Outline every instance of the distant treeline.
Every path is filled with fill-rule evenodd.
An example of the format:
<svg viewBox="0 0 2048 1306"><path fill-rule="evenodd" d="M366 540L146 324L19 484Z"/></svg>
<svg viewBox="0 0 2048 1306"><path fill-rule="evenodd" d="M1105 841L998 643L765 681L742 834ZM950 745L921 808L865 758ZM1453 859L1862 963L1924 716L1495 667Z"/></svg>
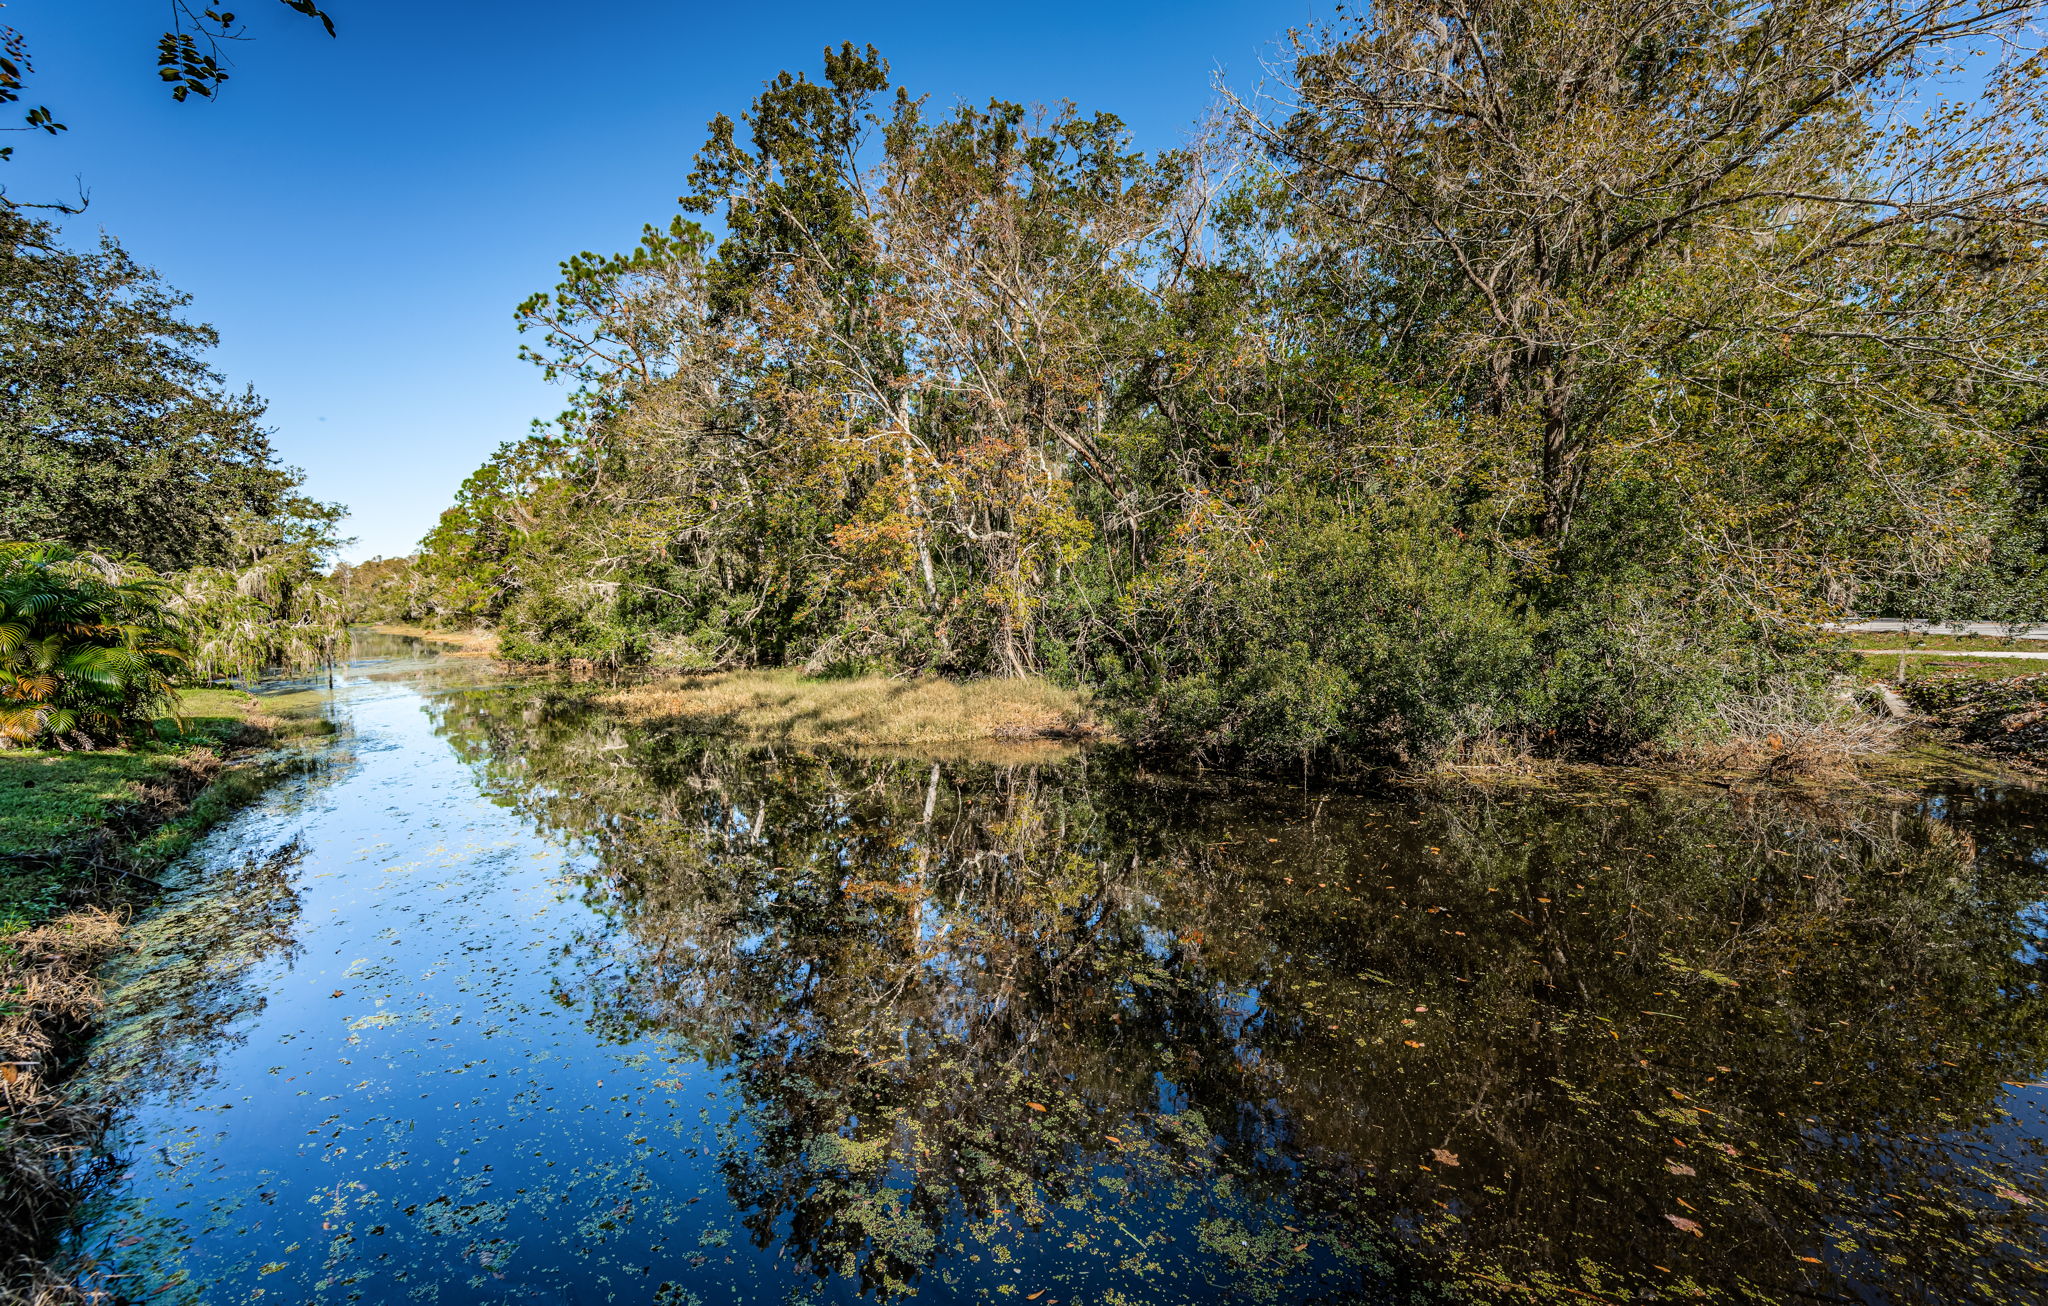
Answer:
<svg viewBox="0 0 2048 1306"><path fill-rule="evenodd" d="M942 108L895 86L874 48L827 51L821 75L779 74L738 120L716 118L688 176L683 218L649 228L631 253L568 259L559 286L519 306L530 357L573 392L560 421L502 449L469 479L416 559L367 565L340 578L355 612L493 625L518 660L1045 676L1095 687L1134 739L1202 758L1292 767L1433 756L1489 740L1600 757L1717 731L1728 703L1822 683L1816 621L1851 608L1983 616L2048 616L2042 552L2044 96L2021 9L1973 4L1536 3L1502 0L1448 7L1398 0L1295 40L1274 99L1226 97L1188 146L1148 156L1111 114L1003 103Z"/></svg>

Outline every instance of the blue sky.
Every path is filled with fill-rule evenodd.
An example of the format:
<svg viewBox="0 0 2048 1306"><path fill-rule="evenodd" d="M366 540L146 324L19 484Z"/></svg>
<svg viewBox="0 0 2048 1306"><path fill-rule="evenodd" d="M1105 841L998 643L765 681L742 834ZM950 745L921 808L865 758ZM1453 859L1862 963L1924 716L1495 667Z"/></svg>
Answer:
<svg viewBox="0 0 2048 1306"><path fill-rule="evenodd" d="M219 369L268 397L281 455L306 470L312 493L350 506L351 558L410 551L467 474L499 443L561 408L561 395L517 358L511 306L553 280L556 261L577 251L627 248L645 221L667 221L708 119L743 109L764 80L783 68L815 70L825 44L874 42L891 61L896 79L935 100L1067 100L1121 114L1148 149L1178 144L1211 99L1215 72L1250 85L1288 28L1329 12L1308 0L1098 4L717 5L649 0L579 5L463 0L328 0L339 40L269 0L238 4L254 39L234 49L233 77L216 102L175 105L153 75L154 44L166 6L137 0L8 0L0 20L24 31L37 69L26 99L50 105L71 130L59 138L12 136L18 161L0 166L9 194L25 201L90 191L89 211L65 224L75 240L107 230L194 298L193 314L220 328Z"/></svg>

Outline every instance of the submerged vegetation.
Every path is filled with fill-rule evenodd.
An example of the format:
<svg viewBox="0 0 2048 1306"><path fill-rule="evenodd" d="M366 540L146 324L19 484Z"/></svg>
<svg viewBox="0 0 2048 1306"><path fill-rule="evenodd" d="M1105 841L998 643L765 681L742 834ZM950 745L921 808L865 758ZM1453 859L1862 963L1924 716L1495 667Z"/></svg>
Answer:
<svg viewBox="0 0 2048 1306"><path fill-rule="evenodd" d="M94 1103L68 1100L62 1084L101 1006L96 969L123 946L124 906L154 887L155 877L206 831L255 797L293 764L265 750L287 736L325 732L324 720L280 716L240 690L199 689L170 694L162 715L120 748L0 750L0 1069L0 1247L0 1302L84 1300L42 1264L91 1170L88 1151L104 1124L104 1111Z"/></svg>
<svg viewBox="0 0 2048 1306"><path fill-rule="evenodd" d="M686 217L650 227L630 253L568 259L558 287L519 306L531 358L574 392L560 424L505 447L470 479L416 558L365 564L349 584L375 617L497 628L505 657L530 662L1039 678L1093 692L1128 740L1177 757L1301 771L1509 749L1592 759L1716 742L1766 700L1818 718L1849 664L1820 623L1848 608L2001 612L2040 588L2037 405L2045 265L2029 215L2044 196L2041 70L2021 49L1964 73L1965 47L2022 41L2023 10L1952 3L1741 7L1697 0L1645 14L1619 1L1590 6L1386 4L1297 37L1277 100L1234 99L1190 146L1147 156L1113 114L1003 102L942 108L896 85L873 48L828 50L821 76L781 73L738 120L717 118L687 180Z"/></svg>

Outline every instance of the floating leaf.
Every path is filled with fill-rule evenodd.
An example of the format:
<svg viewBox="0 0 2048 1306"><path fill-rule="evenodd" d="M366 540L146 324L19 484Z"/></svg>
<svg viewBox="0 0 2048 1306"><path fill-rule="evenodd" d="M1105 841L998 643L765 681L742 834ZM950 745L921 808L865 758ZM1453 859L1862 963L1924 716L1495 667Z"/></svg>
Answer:
<svg viewBox="0 0 2048 1306"><path fill-rule="evenodd" d="M1048 1108L1042 1104L1035 1101L1027 1101L1026 1105L1035 1111L1044 1112L1048 1111Z"/></svg>
<svg viewBox="0 0 2048 1306"><path fill-rule="evenodd" d="M1673 1175L1692 1176L1696 1175L1696 1170L1692 1167L1676 1161L1666 1161L1666 1169Z"/></svg>
<svg viewBox="0 0 2048 1306"><path fill-rule="evenodd" d="M1690 1233L1697 1237L1703 1237L1703 1229L1697 1222L1685 1217L1667 1213L1664 1218L1676 1228L1681 1231Z"/></svg>
<svg viewBox="0 0 2048 1306"><path fill-rule="evenodd" d="M1431 1155L1440 1164L1451 1167L1459 1166L1460 1162L1456 1154L1443 1148L1431 1148Z"/></svg>

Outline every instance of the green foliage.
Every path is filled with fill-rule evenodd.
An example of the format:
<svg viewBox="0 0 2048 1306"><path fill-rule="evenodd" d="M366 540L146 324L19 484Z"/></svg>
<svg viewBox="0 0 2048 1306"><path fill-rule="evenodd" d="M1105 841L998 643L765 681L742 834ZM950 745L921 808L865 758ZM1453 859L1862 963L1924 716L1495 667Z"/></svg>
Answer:
<svg viewBox="0 0 2048 1306"><path fill-rule="evenodd" d="M0 539L56 541L107 555L133 558L158 571L233 563L252 524L322 509L297 497L298 473L277 463L256 395L228 393L202 356L217 341L213 330L180 316L189 299L166 287L108 237L88 254L62 249L51 226L0 209L0 375L5 375L8 401L0 410Z"/></svg>
<svg viewBox="0 0 2048 1306"><path fill-rule="evenodd" d="M1385 4L1300 36L1285 113L1234 103L1239 130L1147 159L1113 116L995 102L939 113L901 87L873 49L828 50L822 78L781 73L741 116L714 120L683 204L722 222L721 240L680 219L618 256L579 255L518 311L530 358L574 391L559 424L499 450L424 544L407 602L449 622L494 622L519 660L1038 675L1099 689L1131 737L1182 756L1292 770L1422 759L1491 741L1607 757L1725 730L1730 703L1831 669L1810 631L1856 602L2021 614L2048 595L2029 446L2038 423L2048 264L2021 211L2048 198L2048 117L2036 62L2012 59L1930 110L1949 38L2011 38L2011 13L1943 4L1909 14L1870 0L1829 0L1808 12L1692 0L1648 18L1622 0L1567 8L1500 1L1449 27L1427 5Z"/></svg>
<svg viewBox="0 0 2048 1306"><path fill-rule="evenodd" d="M302 496L298 471L278 464L254 393L229 394L202 358L215 333L182 317L187 298L165 287L109 238L90 254L62 249L49 226L0 208L0 365L11 402L0 410L0 539L48 541L96 557L101 571L135 582L122 592L148 593L164 622L180 631L184 673L201 678L254 674L269 666L303 669L331 660L340 636L339 606L320 575L337 540L341 509Z"/></svg>
<svg viewBox="0 0 2048 1306"><path fill-rule="evenodd" d="M0 545L0 747L99 741L136 731L177 706L170 677L187 656L177 625L167 612L165 587L153 581L115 581L62 546Z"/></svg>
<svg viewBox="0 0 2048 1306"><path fill-rule="evenodd" d="M1497 729L1521 727L1530 719L1527 687L1535 675L1534 622L1520 603L1505 559L1459 531L1434 506L1352 507L1329 497L1295 494L1271 499L1253 514L1219 509L1205 513L1133 595L1150 659L1145 674L1113 687L1137 736L1216 758L1276 765L1342 755L1424 753ZM1155 684L1156 700L1136 697Z"/></svg>

